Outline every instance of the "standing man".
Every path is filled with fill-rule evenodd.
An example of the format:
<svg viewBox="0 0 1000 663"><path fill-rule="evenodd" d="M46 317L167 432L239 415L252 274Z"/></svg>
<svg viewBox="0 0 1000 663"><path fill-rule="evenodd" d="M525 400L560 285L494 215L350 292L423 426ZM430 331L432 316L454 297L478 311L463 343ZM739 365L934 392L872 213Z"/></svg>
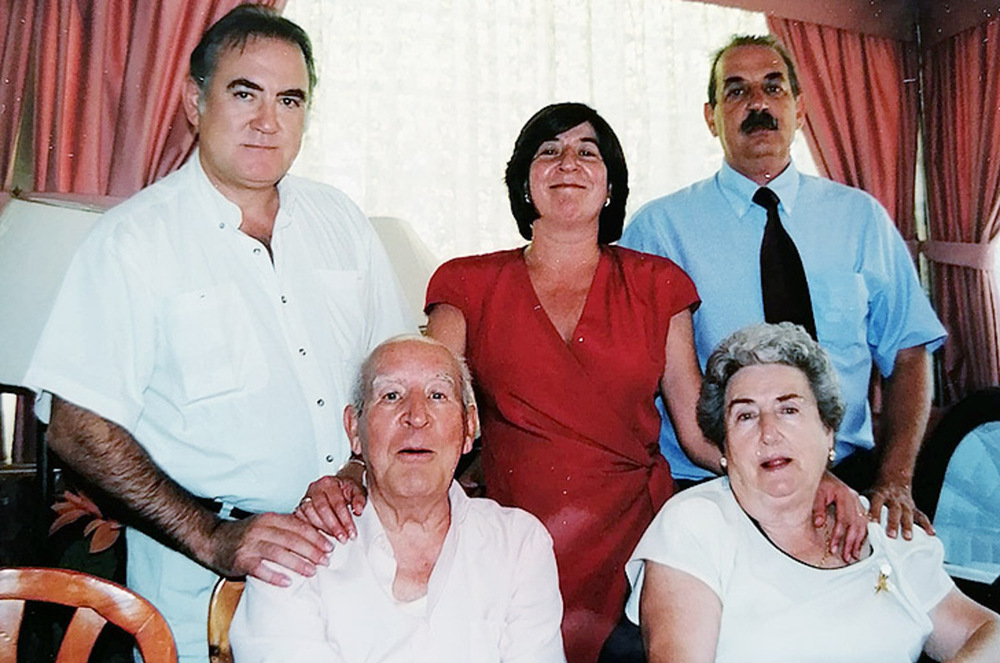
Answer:
<svg viewBox="0 0 1000 663"><path fill-rule="evenodd" d="M107 213L75 255L25 380L42 394L40 415L51 405L49 443L64 461L123 504L128 513L128 586L151 600L170 622L182 661L207 661L206 622L208 597L218 575L251 575L282 586L290 581L263 560L309 576L332 548L317 530L290 514L309 481L339 468L351 455L340 421L340 408L348 401L354 373L370 349L389 336L413 329L383 248L361 212L344 194L328 186L286 175L299 149L316 78L309 39L301 28L267 8L243 4L212 25L194 51L182 103L198 137L199 149L182 168Z"/></svg>
<svg viewBox="0 0 1000 663"><path fill-rule="evenodd" d="M914 466L930 407L929 354L943 343L945 333L920 286L909 253L883 207L869 194L828 180L799 174L790 158L790 146L805 117L793 61L782 46L770 37L735 36L713 60L704 114L709 130L720 140L725 161L717 175L643 206L625 230L621 245L674 259L694 280L704 302L694 316L696 347L702 367L715 346L731 332L753 323L789 320L803 324L832 356L848 408L836 441L834 473L858 490L871 490L870 518L877 518L883 505L889 506L889 534L894 537L900 525L907 539L915 522L930 529L927 518L915 508L910 490ZM664 415L660 443L677 479L698 481L712 475L694 464L680 449L668 418ZM873 361L887 381L876 454L868 396ZM718 453L706 447L695 460L704 467L717 467Z"/></svg>

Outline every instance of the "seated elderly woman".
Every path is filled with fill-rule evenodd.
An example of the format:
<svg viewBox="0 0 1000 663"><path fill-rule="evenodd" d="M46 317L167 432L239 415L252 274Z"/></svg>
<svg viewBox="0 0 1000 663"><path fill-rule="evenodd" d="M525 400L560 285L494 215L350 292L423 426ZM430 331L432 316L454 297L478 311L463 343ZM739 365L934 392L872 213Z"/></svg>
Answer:
<svg viewBox="0 0 1000 663"><path fill-rule="evenodd" d="M728 475L681 493L666 504L645 533L626 568L634 590L626 611L632 621L640 624L650 661L887 662L917 660L923 650L936 660L1000 661L1000 629L997 615L967 598L957 589L942 568L943 549L939 541L916 529L912 541L888 538L879 523L869 524L868 543L860 560L850 563L829 553L830 524L818 529L812 525L812 503L844 410L828 355L799 327L786 323L748 327L724 340L709 359L698 406L698 421L704 433L722 449Z"/></svg>
<svg viewBox="0 0 1000 663"><path fill-rule="evenodd" d="M562 608L551 538L537 518L519 509L502 507L490 500L468 498L452 477L460 456L471 448L478 419L467 368L444 345L418 336L393 339L377 347L363 365L353 404L345 408L344 421L354 451L365 459L369 503L356 520L357 538L335 546L327 566L319 566L311 579L294 575L290 587L276 587L250 578L232 624L231 635L235 658L239 663L370 661L407 663L452 661L565 662L560 627Z"/></svg>

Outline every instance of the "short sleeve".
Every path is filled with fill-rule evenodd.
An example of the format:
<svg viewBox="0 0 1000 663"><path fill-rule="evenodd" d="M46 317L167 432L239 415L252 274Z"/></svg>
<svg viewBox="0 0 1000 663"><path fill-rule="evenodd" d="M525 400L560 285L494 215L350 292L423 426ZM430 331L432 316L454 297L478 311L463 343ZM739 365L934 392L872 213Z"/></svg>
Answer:
<svg viewBox="0 0 1000 663"><path fill-rule="evenodd" d="M658 292L661 300L670 312L670 317L688 308L693 313L701 303L700 297L693 281L685 271L673 262L665 258L657 258L668 264L660 272L658 278Z"/></svg>
<svg viewBox="0 0 1000 663"><path fill-rule="evenodd" d="M142 269L122 252L113 221L104 219L80 247L72 260L34 354L24 381L34 390L56 395L132 431L143 408L143 393L153 371L155 328L154 298L151 294Z"/></svg>
<svg viewBox="0 0 1000 663"><path fill-rule="evenodd" d="M651 561L685 572L703 582L722 599L726 551L730 541L728 534L730 525L725 522L718 504L712 500L681 494L667 502L649 526L626 565L626 574L632 589L626 608L626 616L634 623L639 624L639 606L646 562Z"/></svg>
<svg viewBox="0 0 1000 663"><path fill-rule="evenodd" d="M862 273L869 295L869 312L867 338L873 357L883 376L891 375L896 356L900 350L924 345L932 353L944 342L946 332L937 317L918 279L909 251L884 209L878 202L870 199L872 218L862 245L864 249Z"/></svg>
<svg viewBox="0 0 1000 663"><path fill-rule="evenodd" d="M461 259L455 259L445 263L438 268L432 276L428 284L424 312L429 314L430 310L437 304L448 304L454 306L468 315L470 304L470 293L476 290L469 281L471 275Z"/></svg>
<svg viewBox="0 0 1000 663"><path fill-rule="evenodd" d="M925 612L930 612L955 586L953 581L943 568L944 552L943 544L939 538L927 535L921 528L914 528L912 540L899 539L893 540L886 538L886 542L893 565L899 567L899 582L905 583L916 605ZM881 528L880 535L884 534L884 522L877 526Z"/></svg>

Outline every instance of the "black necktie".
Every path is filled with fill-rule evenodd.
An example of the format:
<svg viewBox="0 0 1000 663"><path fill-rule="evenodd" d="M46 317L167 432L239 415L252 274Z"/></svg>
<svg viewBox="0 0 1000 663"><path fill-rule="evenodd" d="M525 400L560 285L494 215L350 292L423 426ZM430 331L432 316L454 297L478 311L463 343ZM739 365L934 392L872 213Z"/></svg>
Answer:
<svg viewBox="0 0 1000 663"><path fill-rule="evenodd" d="M778 212L779 197L768 188L760 187L753 196L753 202L767 210L767 223L764 231L760 252L761 282L765 321L771 323L787 321L802 325L814 340L817 338L811 300L806 277L800 256L795 244L782 225Z"/></svg>

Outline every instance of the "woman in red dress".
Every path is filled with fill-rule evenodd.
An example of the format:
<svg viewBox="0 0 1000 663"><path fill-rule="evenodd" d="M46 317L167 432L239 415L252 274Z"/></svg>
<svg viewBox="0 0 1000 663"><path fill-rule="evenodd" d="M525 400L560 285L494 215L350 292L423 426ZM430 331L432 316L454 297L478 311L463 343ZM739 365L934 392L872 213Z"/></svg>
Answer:
<svg viewBox="0 0 1000 663"><path fill-rule="evenodd" d="M623 567L638 540L674 488L669 468L658 447L660 419L653 400L660 393L690 456L712 463L717 456L700 435L695 418L700 374L693 345L692 314L699 300L691 279L670 260L609 245L621 236L628 192L627 170L622 149L612 129L594 110L582 104L564 103L542 108L522 129L505 173L512 211L527 247L453 260L440 267L429 283L427 298L428 333L467 358L476 383L482 429L482 464L487 496L505 505L521 507L538 516L553 536L565 608L563 632L569 663L593 663L622 612L627 587Z"/></svg>

